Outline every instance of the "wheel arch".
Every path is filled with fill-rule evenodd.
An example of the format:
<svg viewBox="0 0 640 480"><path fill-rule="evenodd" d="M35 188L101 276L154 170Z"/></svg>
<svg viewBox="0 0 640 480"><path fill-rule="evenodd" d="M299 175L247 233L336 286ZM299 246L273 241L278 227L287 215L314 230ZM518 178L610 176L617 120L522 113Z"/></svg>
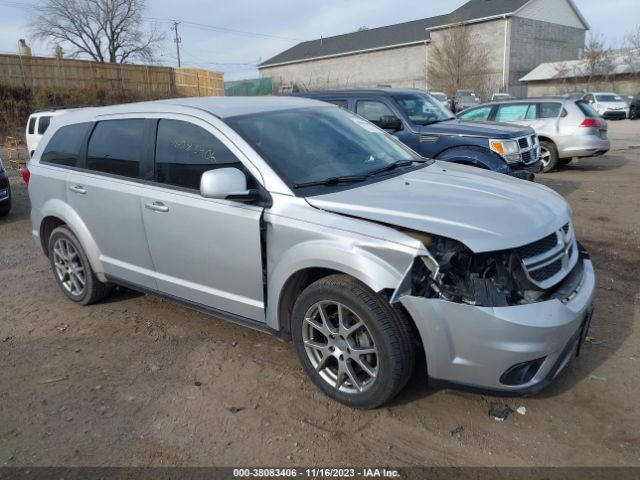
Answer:
<svg viewBox="0 0 640 480"><path fill-rule="evenodd" d="M42 211L43 216L38 229L41 244L44 254L48 256L48 242L52 231L59 226L66 226L75 235L83 249L96 276L102 282L108 281L104 275L104 269L99 257L100 253L97 243L78 214L65 203L56 199L52 199L43 206Z"/></svg>
<svg viewBox="0 0 640 480"><path fill-rule="evenodd" d="M438 160L446 161L454 163L469 165L502 173L509 170L509 168L505 161L498 155L484 147L475 145L469 145L467 146L455 146L441 152L435 157Z"/></svg>
<svg viewBox="0 0 640 480"><path fill-rule="evenodd" d="M385 293L395 290L403 278L405 271L413 262L413 257L407 255L406 264L396 268L378 256L364 248L359 247L343 248L322 242L297 245L280 258L288 260L282 261L268 275L268 297L266 316L267 324L270 328L280 331L283 337L288 338L290 331L291 311L299 293L312 283L328 275L337 274L347 275L363 283L374 292ZM318 258L318 251L322 251L322 257Z"/></svg>

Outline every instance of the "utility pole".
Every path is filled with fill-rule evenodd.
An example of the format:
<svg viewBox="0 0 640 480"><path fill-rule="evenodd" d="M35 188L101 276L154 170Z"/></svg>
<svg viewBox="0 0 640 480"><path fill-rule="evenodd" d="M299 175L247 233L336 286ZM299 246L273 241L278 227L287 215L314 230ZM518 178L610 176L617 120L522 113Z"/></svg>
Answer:
<svg viewBox="0 0 640 480"><path fill-rule="evenodd" d="M179 37L178 30L178 26L180 22L174 20L173 23L172 29L175 33L175 37L174 42L176 43L177 55L178 68L182 67L181 66L180 53L180 48L181 38Z"/></svg>

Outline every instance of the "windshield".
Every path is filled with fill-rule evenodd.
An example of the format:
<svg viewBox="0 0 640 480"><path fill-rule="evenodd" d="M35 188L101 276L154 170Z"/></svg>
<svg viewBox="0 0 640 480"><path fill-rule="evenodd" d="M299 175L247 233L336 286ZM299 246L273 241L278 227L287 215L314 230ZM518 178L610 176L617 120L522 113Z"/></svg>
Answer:
<svg viewBox="0 0 640 480"><path fill-rule="evenodd" d="M476 97L472 95L461 95L458 97L458 101L462 103L479 103L479 99Z"/></svg>
<svg viewBox="0 0 640 480"><path fill-rule="evenodd" d="M418 125L426 125L454 118L454 114L441 103L430 96L419 93L406 93L404 94L394 94L393 98L397 104L413 124Z"/></svg>
<svg viewBox="0 0 640 480"><path fill-rule="evenodd" d="M602 95L597 95L596 97L599 102L624 102L624 100L621 96L613 94L606 94Z"/></svg>
<svg viewBox="0 0 640 480"><path fill-rule="evenodd" d="M445 101L447 100L447 96L445 94L439 93L431 93L430 95L436 99L440 101Z"/></svg>
<svg viewBox="0 0 640 480"><path fill-rule="evenodd" d="M400 161L423 161L422 157L382 130L358 116L337 107L314 107L308 108L259 113L226 119L226 123L250 144L287 184L293 186L347 177L362 177L390 166Z"/></svg>

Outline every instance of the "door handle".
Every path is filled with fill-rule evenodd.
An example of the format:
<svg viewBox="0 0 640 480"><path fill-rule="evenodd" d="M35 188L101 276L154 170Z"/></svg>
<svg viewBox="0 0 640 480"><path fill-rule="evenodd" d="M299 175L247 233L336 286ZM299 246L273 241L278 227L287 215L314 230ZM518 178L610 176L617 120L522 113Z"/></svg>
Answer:
<svg viewBox="0 0 640 480"><path fill-rule="evenodd" d="M165 213L169 211L169 207L164 204L164 203L155 201L157 202L154 202L145 204L145 208L157 212Z"/></svg>
<svg viewBox="0 0 640 480"><path fill-rule="evenodd" d="M80 185L69 186L69 190L75 193L85 195L87 192L87 190L83 187Z"/></svg>

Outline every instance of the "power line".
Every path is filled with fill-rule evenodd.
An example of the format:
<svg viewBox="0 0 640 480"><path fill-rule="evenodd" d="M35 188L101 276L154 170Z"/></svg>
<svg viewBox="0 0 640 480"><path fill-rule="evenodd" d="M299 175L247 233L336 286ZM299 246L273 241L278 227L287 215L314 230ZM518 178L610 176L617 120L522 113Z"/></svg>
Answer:
<svg viewBox="0 0 640 480"><path fill-rule="evenodd" d="M221 33L227 33L263 38L271 38L286 41L302 41L301 39L297 38L254 32L234 29L188 21L186 20L179 20L182 24L196 28L211 30ZM175 20L153 17L142 17L145 19L158 22L174 22Z"/></svg>

